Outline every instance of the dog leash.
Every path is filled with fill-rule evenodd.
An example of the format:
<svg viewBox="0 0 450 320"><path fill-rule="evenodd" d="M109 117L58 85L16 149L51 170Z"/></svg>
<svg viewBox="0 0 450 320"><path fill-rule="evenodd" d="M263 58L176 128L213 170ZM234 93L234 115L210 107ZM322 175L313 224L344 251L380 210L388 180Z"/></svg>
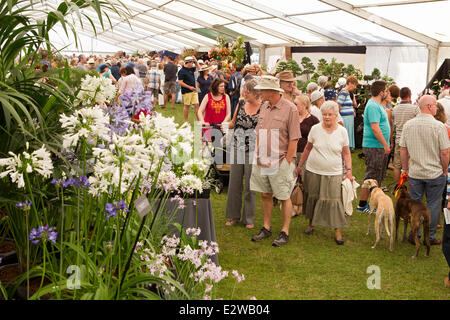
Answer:
<svg viewBox="0 0 450 320"><path fill-rule="evenodd" d="M394 196L397 197L397 194L399 190L408 178L408 176L404 173L403 173L400 178L399 182L396 188L395 187Z"/></svg>

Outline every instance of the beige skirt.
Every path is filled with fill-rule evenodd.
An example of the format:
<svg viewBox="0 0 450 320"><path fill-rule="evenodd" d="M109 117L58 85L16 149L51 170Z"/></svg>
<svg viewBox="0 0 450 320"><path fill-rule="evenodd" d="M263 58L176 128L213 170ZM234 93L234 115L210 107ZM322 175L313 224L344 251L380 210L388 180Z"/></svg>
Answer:
<svg viewBox="0 0 450 320"><path fill-rule="evenodd" d="M349 221L348 217L345 213L342 197L342 175L330 176L315 174L305 169L303 178L304 188L304 198L303 211L307 219L312 219L312 226L324 226L332 228L340 228L349 226Z"/></svg>

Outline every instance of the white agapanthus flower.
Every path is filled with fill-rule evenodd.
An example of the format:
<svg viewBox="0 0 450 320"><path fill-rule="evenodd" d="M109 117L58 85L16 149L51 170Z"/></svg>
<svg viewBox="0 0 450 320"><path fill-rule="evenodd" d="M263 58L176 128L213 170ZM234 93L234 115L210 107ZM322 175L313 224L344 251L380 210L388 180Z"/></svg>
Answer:
<svg viewBox="0 0 450 320"><path fill-rule="evenodd" d="M205 159L197 159L195 158L190 160L184 164L183 169L187 174L191 174L196 176L199 178L204 178L206 175L210 166L208 161Z"/></svg>
<svg viewBox="0 0 450 320"><path fill-rule="evenodd" d="M90 189L90 193L95 195L108 192L110 186L118 188L120 184L120 194L126 192L133 182L136 182L139 173L143 179L146 178L151 168L150 153L148 148L146 148L140 135L128 133L126 136L118 136L114 134L111 139L111 144L107 147L103 149L99 148L93 148L93 155L96 160L93 170L93 176L89 177Z"/></svg>
<svg viewBox="0 0 450 320"><path fill-rule="evenodd" d="M116 91L116 86L112 82L112 80L107 78L87 75L82 79L81 83L81 87L77 97L76 103L89 104L87 105L98 104L102 104L109 101L114 98Z"/></svg>
<svg viewBox="0 0 450 320"><path fill-rule="evenodd" d="M67 133L63 135L63 148L75 147L82 136L87 140L96 139L99 137L104 140L109 139L110 130L107 126L110 121L109 116L103 112L103 110L97 107L88 107L75 111L72 115L68 116L61 114L60 120L63 129L64 127Z"/></svg>
<svg viewBox="0 0 450 320"><path fill-rule="evenodd" d="M193 175L189 174L182 176L180 180L180 187L183 192L191 194L195 191L197 191L200 193L204 192L203 191L203 184L201 179Z"/></svg>
<svg viewBox="0 0 450 320"><path fill-rule="evenodd" d="M185 123L181 126L175 122L173 117L167 118L155 112L152 116L140 114L140 122L142 129L142 135L145 142L151 149L153 154L159 157L166 157L168 152L170 152L175 155L179 155L180 149L185 154L190 156L192 151L193 138L193 134L189 124Z"/></svg>
<svg viewBox="0 0 450 320"><path fill-rule="evenodd" d="M46 178L51 176L53 168L53 164L51 160L51 154L46 149L44 145L39 149L31 153L28 152L29 146L28 141L26 144L26 151L23 151L22 154L17 155L12 152L8 153L12 156L9 158L0 159L0 166L6 167L6 171L0 173L0 178L3 178L9 175L13 183L17 183L18 188L25 188L24 173L30 174L36 172Z"/></svg>
<svg viewBox="0 0 450 320"><path fill-rule="evenodd" d="M173 171L161 171L158 176L157 183L157 187L159 187L165 190L166 192L175 191L177 190L180 184L180 180Z"/></svg>

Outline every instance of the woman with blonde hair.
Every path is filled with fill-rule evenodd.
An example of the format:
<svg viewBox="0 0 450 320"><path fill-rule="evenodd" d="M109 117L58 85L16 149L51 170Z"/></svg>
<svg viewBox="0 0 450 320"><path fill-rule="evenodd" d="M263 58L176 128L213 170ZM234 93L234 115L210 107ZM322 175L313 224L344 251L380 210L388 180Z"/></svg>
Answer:
<svg viewBox="0 0 450 320"><path fill-rule="evenodd" d="M354 97L352 100L351 94L356 88L358 84L358 79L354 76L349 76L346 80L346 86L339 93L338 97L337 102L339 106L340 114L343 120L344 127L347 129L351 151L355 149L354 123L355 114L354 105Z"/></svg>
<svg viewBox="0 0 450 320"><path fill-rule="evenodd" d="M259 90L254 89L258 85L257 81L252 79L245 83L243 92L245 100L241 100L237 106L232 120L229 125L229 129L234 129L232 145L234 152L231 153L234 157L230 167L230 179L228 189L228 193L226 211L226 217L230 220L226 222L226 226L232 226L242 221L246 228L250 229L254 228L254 224L256 201L256 192L250 189L250 181L254 148L256 141L256 135L254 130L258 122L260 108L262 101ZM244 194L244 205L242 209L242 197ZM243 182L245 186L244 191ZM241 216L241 209L243 211Z"/></svg>

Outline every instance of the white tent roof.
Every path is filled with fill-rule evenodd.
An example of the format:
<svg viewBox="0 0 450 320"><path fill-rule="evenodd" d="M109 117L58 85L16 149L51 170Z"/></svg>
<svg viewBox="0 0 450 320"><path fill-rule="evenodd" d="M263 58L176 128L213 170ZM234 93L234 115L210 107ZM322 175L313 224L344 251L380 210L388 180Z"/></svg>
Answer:
<svg viewBox="0 0 450 320"><path fill-rule="evenodd" d="M375 67L417 92L421 91L444 59L450 57L450 1L435 0L251 0L109 0L125 9L123 14L108 9L103 12L104 28L92 8L82 9L82 26L75 17L79 47L75 47L75 40L70 33L68 37L58 24L51 35L52 44L67 53L78 52L108 54L122 50L128 53L165 50L181 53L184 48L192 48L198 51L207 51L214 46L219 35L232 40L241 35L256 49L255 59L271 68L278 60L286 58L284 47L326 46L366 46L367 51L363 58L356 60L356 64L361 66L363 72L370 72ZM37 19L58 6L64 0L30 0L36 3L36 10L30 15ZM293 58L301 58L297 52Z"/></svg>
<svg viewBox="0 0 450 320"><path fill-rule="evenodd" d="M95 38L105 51L110 51L108 47L128 50L159 50L164 49L180 52L185 48L203 49L212 47L218 34L234 39L238 35L243 35L253 46L308 45L370 45L377 44L386 45L425 46L436 48L450 45L450 21L447 16L450 11L450 1L436 0L411 0L407 1L367 0L305 0L299 1L282 0L122 0L130 15L118 15L112 11L106 10L113 28L106 22L104 30L100 25L93 9L84 9L84 13L93 21L97 29L97 38L87 18L83 17L84 25L79 27L81 43L86 43L86 39ZM61 30L56 29L54 39L62 45L69 45L74 41L59 37ZM62 1L54 0L42 1L46 11L57 6ZM36 12L34 16L39 17L42 13Z"/></svg>

